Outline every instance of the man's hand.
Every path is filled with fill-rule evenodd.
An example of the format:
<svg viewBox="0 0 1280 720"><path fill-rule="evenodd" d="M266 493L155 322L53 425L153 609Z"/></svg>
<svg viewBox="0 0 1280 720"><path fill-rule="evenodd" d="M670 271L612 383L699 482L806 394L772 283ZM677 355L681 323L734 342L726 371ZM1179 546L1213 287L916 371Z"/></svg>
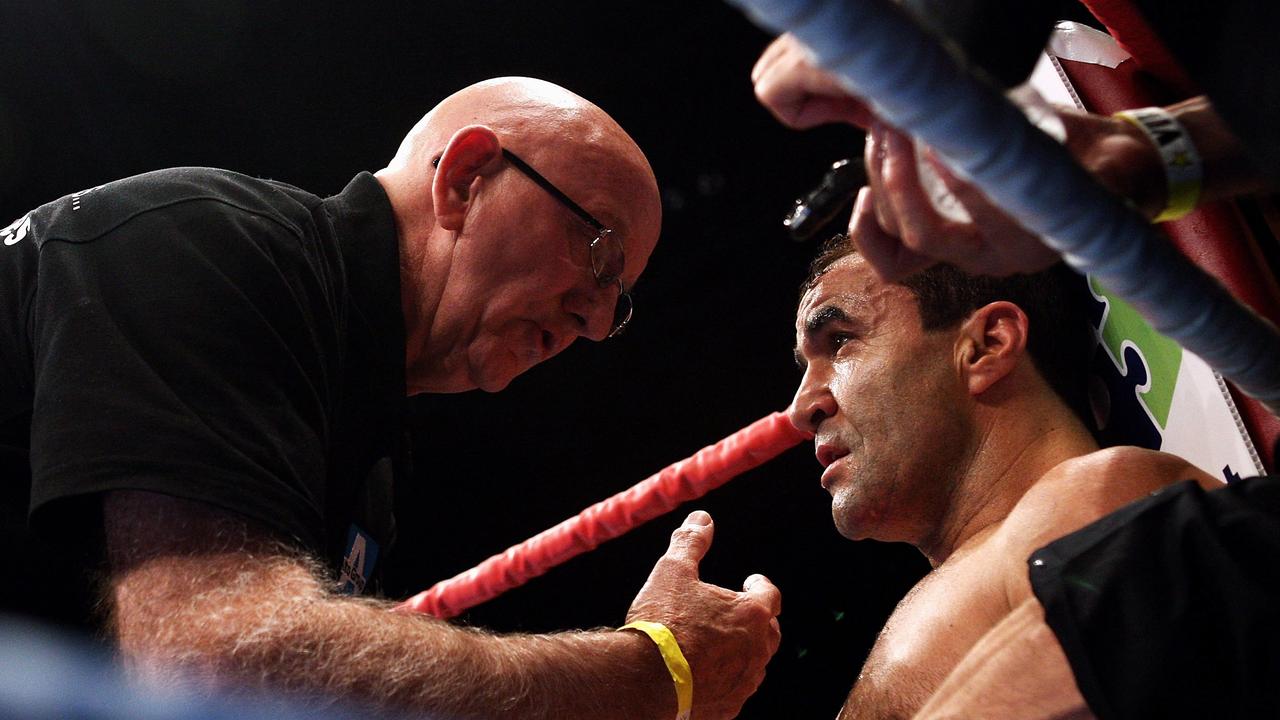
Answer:
<svg viewBox="0 0 1280 720"><path fill-rule="evenodd" d="M751 78L758 101L783 124L795 129L808 129L822 124L842 122L864 127L871 121L871 113L862 101L850 93L830 74L820 69L814 64L810 51L790 34L784 34L776 39L762 54L753 68Z"/></svg>
<svg viewBox="0 0 1280 720"><path fill-rule="evenodd" d="M969 273L1003 275L1042 269L1055 263L1059 255L1042 244L1037 236L1027 231L990 202L975 186L957 179L941 163L926 157L939 180L964 208L971 219L963 222L947 217L935 208L921 179L916 152L912 141L905 135L878 122L868 131L865 155L869 185L860 192L850 223L849 235L876 272L886 280L899 280L938 261L948 262Z"/></svg>
<svg viewBox="0 0 1280 720"><path fill-rule="evenodd" d="M763 575L748 576L741 593L699 581L698 564L711 546L714 530L709 514L695 510L673 534L668 551L661 557L627 613L627 621L644 620L663 623L673 632L693 672L693 717L705 720L734 717L764 679L766 664L777 649L781 638L777 617L781 610L781 592Z"/></svg>
<svg viewBox="0 0 1280 720"><path fill-rule="evenodd" d="M972 219L960 222L942 215L931 202L921 178L915 146L905 134L876 121L869 130L864 154L870 186L860 194L850 223L850 236L879 275L888 280L898 280L941 260L972 274L1004 275L1042 270L1057 261L1059 255L991 202L977 187L956 177L927 150L924 159L948 191L962 204ZM1154 148L1138 129L1120 119L1064 111L1058 114L1067 132L1066 145L1085 169L1107 188L1129 199L1146 217L1153 217L1165 203L1162 164Z"/></svg>

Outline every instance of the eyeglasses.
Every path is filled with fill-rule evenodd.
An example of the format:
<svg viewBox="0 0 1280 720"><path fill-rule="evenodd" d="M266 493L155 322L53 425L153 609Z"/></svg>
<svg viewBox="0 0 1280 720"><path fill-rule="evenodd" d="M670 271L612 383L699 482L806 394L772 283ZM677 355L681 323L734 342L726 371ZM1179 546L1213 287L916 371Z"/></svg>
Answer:
<svg viewBox="0 0 1280 720"><path fill-rule="evenodd" d="M620 277L625 267L625 258L623 245L612 229L608 228L515 154L503 147L502 154L516 169L542 188L591 227L597 234L589 246L593 275L599 287L617 286L618 295L611 327L608 337L615 337L623 331L632 318L633 310L632 297L624 288Z"/></svg>

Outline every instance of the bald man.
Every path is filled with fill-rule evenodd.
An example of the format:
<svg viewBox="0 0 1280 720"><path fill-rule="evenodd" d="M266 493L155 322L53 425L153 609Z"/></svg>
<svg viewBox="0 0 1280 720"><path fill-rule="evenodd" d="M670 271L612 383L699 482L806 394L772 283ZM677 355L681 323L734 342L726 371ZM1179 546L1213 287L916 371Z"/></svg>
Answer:
<svg viewBox="0 0 1280 720"><path fill-rule="evenodd" d="M678 696L659 649L642 633L606 631L543 636L497 636L388 612L388 603L350 596L377 590L379 562L394 534L390 504L392 480L407 473L399 414L406 394L502 389L518 375L583 337L600 342L630 319L630 290L659 237L660 205L655 179L641 149L604 111L562 88L532 79L504 78L468 87L440 103L414 127L387 168L357 175L339 195L323 199L290 186L218 170L187 168L145 174L76 193L36 209L5 230L0 255L0 432L29 453L32 527L45 535L103 556L103 596L122 658L139 676L219 687L255 686L358 699L455 718L675 718ZM694 718L731 718L758 684L778 641L779 593L767 579L752 575L741 593L699 582L698 563L713 538L710 517L694 512L677 532L626 616L667 625L692 669Z"/></svg>

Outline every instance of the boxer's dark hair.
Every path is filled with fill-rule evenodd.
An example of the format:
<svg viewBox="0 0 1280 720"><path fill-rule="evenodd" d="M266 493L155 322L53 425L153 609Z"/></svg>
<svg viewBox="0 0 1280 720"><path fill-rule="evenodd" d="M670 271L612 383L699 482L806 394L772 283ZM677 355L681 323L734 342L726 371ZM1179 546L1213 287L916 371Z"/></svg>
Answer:
<svg viewBox="0 0 1280 720"><path fill-rule="evenodd" d="M954 327L977 309L997 300L1009 301L1019 306L1028 317L1028 352L1037 370L1050 386L1091 430L1096 429L1088 399L1088 368L1096 343L1090 319L1091 296L1084 278L1060 262L1042 272L998 277L970 275L949 264L939 263L897 282L910 290L917 301L922 327L927 331ZM842 233L828 240L812 262L801 292L802 298L838 260L858 252L856 246Z"/></svg>

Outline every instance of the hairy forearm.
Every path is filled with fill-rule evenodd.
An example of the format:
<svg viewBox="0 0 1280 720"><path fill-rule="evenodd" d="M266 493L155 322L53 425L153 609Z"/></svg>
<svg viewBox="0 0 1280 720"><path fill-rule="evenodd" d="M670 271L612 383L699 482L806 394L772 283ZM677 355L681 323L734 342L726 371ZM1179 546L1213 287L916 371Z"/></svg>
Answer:
<svg viewBox="0 0 1280 720"><path fill-rule="evenodd" d="M648 639L637 634L608 631L557 634L547 636L497 635L456 627L437 620L391 612L389 603L332 593L321 569L305 556L242 521L183 501L142 493L114 493L103 503L111 577L108 586L112 626L125 664L135 674L156 682L192 684L216 690L267 690L363 701L386 707L415 709L450 718L490 718L508 714L531 718L666 718L675 714L674 689L659 656Z"/></svg>
<svg viewBox="0 0 1280 720"><path fill-rule="evenodd" d="M257 687L370 701L379 705L426 710L449 717L492 717L510 712L520 717L648 718L674 715L674 695L660 661L642 636L608 631L537 636L499 636L451 626L437 620L393 614L386 603L328 595L304 567L284 558L254 559L267 567L239 570L243 557L201 558L199 572L192 573L187 559L157 559L136 570L115 584L114 623L125 660L137 673L154 680L188 682L219 688ZM191 594L189 587L213 588ZM227 564L223 572L210 565Z"/></svg>

